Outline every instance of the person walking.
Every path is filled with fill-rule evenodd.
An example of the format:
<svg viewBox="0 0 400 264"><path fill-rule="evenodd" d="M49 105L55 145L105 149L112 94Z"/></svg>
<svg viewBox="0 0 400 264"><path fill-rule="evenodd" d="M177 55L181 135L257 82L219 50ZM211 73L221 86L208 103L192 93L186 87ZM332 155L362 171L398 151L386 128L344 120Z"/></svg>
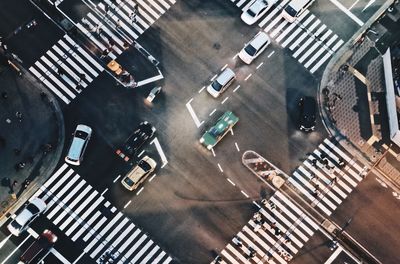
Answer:
<svg viewBox="0 0 400 264"><path fill-rule="evenodd" d="M17 111L16 114L15 114L19 122L22 122L23 116L21 112Z"/></svg>

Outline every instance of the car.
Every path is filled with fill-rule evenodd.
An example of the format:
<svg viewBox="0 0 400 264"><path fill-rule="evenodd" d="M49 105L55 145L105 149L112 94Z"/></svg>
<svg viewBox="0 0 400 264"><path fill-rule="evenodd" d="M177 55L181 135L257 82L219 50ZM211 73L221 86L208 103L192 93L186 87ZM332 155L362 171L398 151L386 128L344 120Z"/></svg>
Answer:
<svg viewBox="0 0 400 264"><path fill-rule="evenodd" d="M216 124L206 131L200 139L200 143L205 146L208 150L211 150L228 132L239 120L239 118L238 117L234 115L234 113L230 111L226 111L217 121Z"/></svg>
<svg viewBox="0 0 400 264"><path fill-rule="evenodd" d="M129 161L136 152L143 146L145 142L153 136L156 130L149 122L143 120L125 142L123 146L116 150L117 155L124 159L125 161Z"/></svg>
<svg viewBox="0 0 400 264"><path fill-rule="evenodd" d="M249 64L263 52L271 42L269 37L268 36L265 32L261 31L261 32L257 33L249 42L245 44L244 48L240 51L239 56L240 59L247 64Z"/></svg>
<svg viewBox="0 0 400 264"><path fill-rule="evenodd" d="M146 99L150 104L154 99L156 96L157 95L161 92L161 86L157 86L159 87L154 87L150 92Z"/></svg>
<svg viewBox="0 0 400 264"><path fill-rule="evenodd" d="M81 124L78 124L75 131L73 134L73 138L69 149L66 157L65 158L65 162L66 162L72 165L79 166L83 160L83 156L85 152L87 146L92 134L92 130L89 126Z"/></svg>
<svg viewBox="0 0 400 264"><path fill-rule="evenodd" d="M305 96L300 99L299 104L299 110L300 116L299 125L299 129L303 131L308 132L315 130L316 120L316 112L317 110L316 101L313 97L307 96Z"/></svg>
<svg viewBox="0 0 400 264"><path fill-rule="evenodd" d="M18 236L29 227L29 226L33 221L35 219L42 213L45 211L46 207L46 203L41 199L37 197L31 199L24 209L9 223L7 227L8 229L13 235Z"/></svg>
<svg viewBox="0 0 400 264"><path fill-rule="evenodd" d="M271 6L277 2L277 0L252 0L245 8L241 16L242 21L246 23L248 25L252 25L258 21L271 7Z"/></svg>
<svg viewBox="0 0 400 264"><path fill-rule="evenodd" d="M37 263L46 256L54 245L58 238L57 237L54 233L49 230L45 229L43 233L39 235L35 241L30 245L20 258L20 263L28 264L31 263Z"/></svg>
<svg viewBox="0 0 400 264"><path fill-rule="evenodd" d="M235 79L236 77L235 73L229 68L225 68L207 88L207 92L215 98L219 97L229 86Z"/></svg>
<svg viewBox="0 0 400 264"><path fill-rule="evenodd" d="M138 188L141 183L155 170L157 163L151 158L147 156L144 156L138 163L122 180L121 182L124 187L129 190L132 191Z"/></svg>

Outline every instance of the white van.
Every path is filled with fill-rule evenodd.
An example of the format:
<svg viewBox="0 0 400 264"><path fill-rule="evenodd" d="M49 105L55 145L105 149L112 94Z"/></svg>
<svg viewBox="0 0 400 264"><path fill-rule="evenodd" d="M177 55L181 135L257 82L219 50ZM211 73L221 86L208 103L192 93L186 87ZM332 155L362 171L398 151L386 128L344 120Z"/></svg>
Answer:
<svg viewBox="0 0 400 264"><path fill-rule="evenodd" d="M249 64L263 52L270 43L270 40L268 36L265 32L261 31L251 40L247 43L245 44L244 48L240 51L239 56L240 59L247 64Z"/></svg>
<svg viewBox="0 0 400 264"><path fill-rule="evenodd" d="M286 19L287 21L291 23L295 21L297 17L298 17L316 0L292 0L284 9L282 12L282 17Z"/></svg>
<svg viewBox="0 0 400 264"><path fill-rule="evenodd" d="M67 156L65 158L65 162L70 163L68 164L79 166L83 158L83 155L92 134L92 129L88 126L81 124L79 124L76 129L73 135L74 136L69 149L68 152Z"/></svg>
<svg viewBox="0 0 400 264"><path fill-rule="evenodd" d="M207 91L215 98L216 98L227 89L230 84L235 80L236 76L234 72L229 68L227 68L207 87Z"/></svg>

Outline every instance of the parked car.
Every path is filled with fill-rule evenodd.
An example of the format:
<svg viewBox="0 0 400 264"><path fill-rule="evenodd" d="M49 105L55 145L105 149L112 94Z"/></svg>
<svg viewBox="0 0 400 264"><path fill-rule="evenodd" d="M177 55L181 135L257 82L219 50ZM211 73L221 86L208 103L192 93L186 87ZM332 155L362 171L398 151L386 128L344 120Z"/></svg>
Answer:
<svg viewBox="0 0 400 264"><path fill-rule="evenodd" d="M262 31L257 34L247 43L246 43L244 47L239 54L240 59L247 64L249 64L262 53L271 42L269 37L268 36L265 32Z"/></svg>
<svg viewBox="0 0 400 264"><path fill-rule="evenodd" d="M141 159L137 165L123 178L121 182L124 187L129 190L132 191L138 188L141 183L146 180L147 177L153 172L156 167L157 163L154 160L147 156L145 156L145 157Z"/></svg>
<svg viewBox="0 0 400 264"><path fill-rule="evenodd" d="M305 96L300 99L299 104L299 110L300 116L299 125L299 129L306 132L312 131L315 129L316 121L316 114L317 108L316 101L313 97Z"/></svg>
<svg viewBox="0 0 400 264"><path fill-rule="evenodd" d="M75 131L73 134L73 138L67 155L64 160L69 164L78 166L82 162L85 151L92 134L92 130L89 126L81 124L78 124Z"/></svg>
<svg viewBox="0 0 400 264"><path fill-rule="evenodd" d="M251 2L243 11L241 18L246 24L251 25L257 22L272 6L274 4L278 1L276 0L252 0Z"/></svg>
<svg viewBox="0 0 400 264"><path fill-rule="evenodd" d="M9 223L7 227L8 229L13 235L18 236L29 227L29 226L33 221L35 219L42 213L44 212L46 208L46 203L41 199L36 197L32 199L31 199L24 209Z"/></svg>
<svg viewBox="0 0 400 264"><path fill-rule="evenodd" d="M217 78L207 87L207 91L215 98L219 97L229 86L235 79L236 77L235 73L229 68L226 68L223 72L219 74Z"/></svg>
<svg viewBox="0 0 400 264"><path fill-rule="evenodd" d="M143 146L145 142L151 138L154 134L156 130L149 122L145 121L139 124L139 125L129 137L125 142L123 146L118 149L117 149L116 153L122 158L126 161L129 161L138 150Z"/></svg>
<svg viewBox="0 0 400 264"><path fill-rule="evenodd" d="M239 118L233 114L234 113L230 111L226 111L217 121L216 124L206 131L200 139L200 143L204 145L207 149L211 150L228 132L239 120Z"/></svg>
<svg viewBox="0 0 400 264"><path fill-rule="evenodd" d="M37 237L37 238L28 248L23 254L20 258L20 263L28 264L31 263L37 263L46 256L54 245L58 238L57 237L54 233L49 230L45 230L42 234Z"/></svg>

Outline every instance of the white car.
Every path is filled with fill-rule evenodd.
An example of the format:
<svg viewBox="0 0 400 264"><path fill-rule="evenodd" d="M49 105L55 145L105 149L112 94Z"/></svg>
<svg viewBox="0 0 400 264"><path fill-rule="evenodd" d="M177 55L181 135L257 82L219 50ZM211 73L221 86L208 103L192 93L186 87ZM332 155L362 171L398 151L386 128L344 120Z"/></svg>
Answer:
<svg viewBox="0 0 400 264"><path fill-rule="evenodd" d="M247 43L245 44L244 48L240 51L239 56L241 60L247 64L249 64L262 53L271 42L269 37L268 36L265 32L261 31L251 40Z"/></svg>
<svg viewBox="0 0 400 264"><path fill-rule="evenodd" d="M46 203L41 199L36 197L32 199L31 199L28 205L16 216L14 220L9 223L7 227L8 229L13 235L18 236L29 227L30 223L37 217L42 213L44 212L46 208Z"/></svg>
<svg viewBox="0 0 400 264"><path fill-rule="evenodd" d="M277 2L277 0L252 0L252 1L243 11L241 18L246 24L251 25L258 21L271 7L271 6Z"/></svg>
<svg viewBox="0 0 400 264"><path fill-rule="evenodd" d="M82 124L78 124L80 125L77 125L76 129L73 135L74 136L66 157L65 156L65 161L70 164L78 166L82 162L84 153L92 134L92 129L88 126Z"/></svg>

